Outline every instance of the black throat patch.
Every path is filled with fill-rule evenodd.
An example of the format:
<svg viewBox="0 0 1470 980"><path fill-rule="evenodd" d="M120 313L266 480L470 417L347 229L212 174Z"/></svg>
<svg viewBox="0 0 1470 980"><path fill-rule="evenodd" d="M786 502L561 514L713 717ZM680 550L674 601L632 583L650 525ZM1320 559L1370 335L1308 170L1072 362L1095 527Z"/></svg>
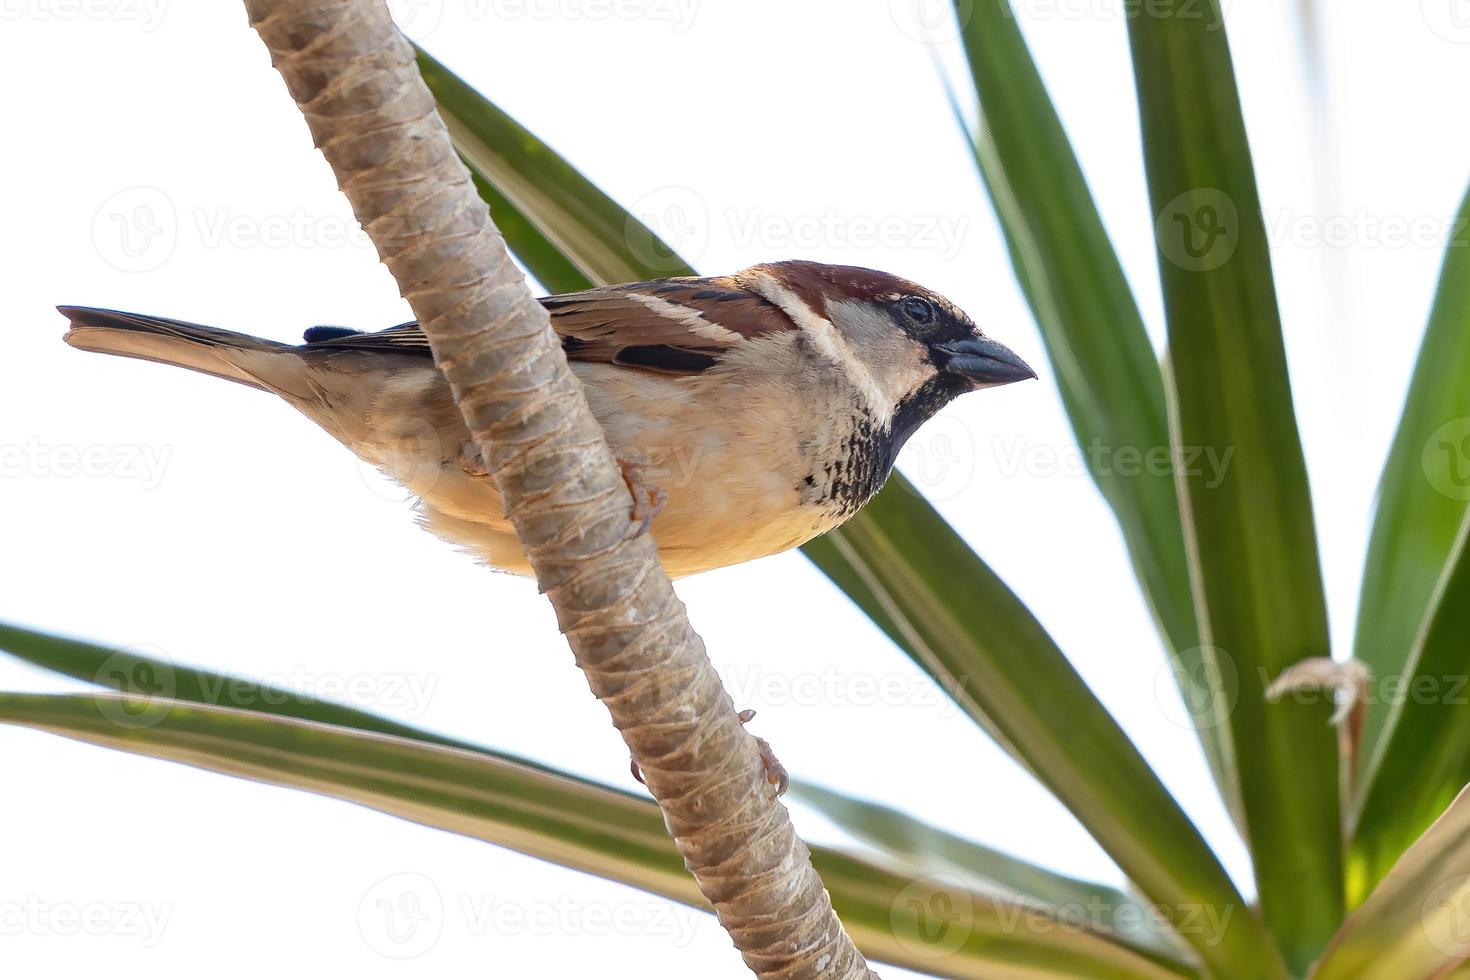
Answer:
<svg viewBox="0 0 1470 980"><path fill-rule="evenodd" d="M899 403L890 424L882 427L866 408L857 408L854 426L830 460L808 474L797 488L804 503L821 507L832 515L845 519L853 515L882 488L892 470L899 452L915 431L967 388L966 382L957 376L941 372Z"/></svg>

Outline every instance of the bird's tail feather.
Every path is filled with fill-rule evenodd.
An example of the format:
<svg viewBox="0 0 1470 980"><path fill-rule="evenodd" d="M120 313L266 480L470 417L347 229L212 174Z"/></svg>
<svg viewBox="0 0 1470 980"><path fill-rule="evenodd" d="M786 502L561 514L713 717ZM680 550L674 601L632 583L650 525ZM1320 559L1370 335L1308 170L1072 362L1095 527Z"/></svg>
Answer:
<svg viewBox="0 0 1470 980"><path fill-rule="evenodd" d="M292 375L299 374L302 364L291 346L239 333L171 319L96 308L64 306L57 309L71 321L64 340L75 348L175 365L265 390L276 391L291 387Z"/></svg>

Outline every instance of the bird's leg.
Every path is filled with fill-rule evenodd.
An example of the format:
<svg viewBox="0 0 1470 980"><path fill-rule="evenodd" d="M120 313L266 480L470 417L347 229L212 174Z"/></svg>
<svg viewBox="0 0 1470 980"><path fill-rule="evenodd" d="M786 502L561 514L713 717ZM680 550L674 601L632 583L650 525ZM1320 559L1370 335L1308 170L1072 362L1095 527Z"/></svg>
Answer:
<svg viewBox="0 0 1470 980"><path fill-rule="evenodd" d="M638 453L626 450L615 452L615 458L634 503L630 518L639 524L635 536L647 533L653 520L661 513L667 504L667 494L662 488L648 484L643 477L643 473L651 464L647 458Z"/></svg>
<svg viewBox="0 0 1470 980"><path fill-rule="evenodd" d="M784 795L789 787L789 773L776 757L768 741L756 735L758 751L764 767L767 782L776 788L777 797ZM630 770L633 778L641 784L645 782L637 761L630 759ZM754 718L757 713L752 709L745 709L738 713L738 718L743 726Z"/></svg>
<svg viewBox="0 0 1470 980"><path fill-rule="evenodd" d="M758 749L765 771L767 782L776 788L776 796L782 796L788 790L790 781L789 773L776 757L768 741L761 737L755 736ZM756 713L755 709L744 709L737 714L741 724L745 725L755 717Z"/></svg>

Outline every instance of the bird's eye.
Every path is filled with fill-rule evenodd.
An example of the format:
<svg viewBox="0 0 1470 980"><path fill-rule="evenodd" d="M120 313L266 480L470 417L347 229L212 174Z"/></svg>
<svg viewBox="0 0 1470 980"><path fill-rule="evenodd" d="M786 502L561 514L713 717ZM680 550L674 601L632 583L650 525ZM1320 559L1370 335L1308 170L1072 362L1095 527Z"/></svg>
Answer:
<svg viewBox="0 0 1470 980"><path fill-rule="evenodd" d="M921 297L910 296L904 298L901 302L901 308L906 315L917 324L926 325L932 322L935 317L935 311L931 302Z"/></svg>

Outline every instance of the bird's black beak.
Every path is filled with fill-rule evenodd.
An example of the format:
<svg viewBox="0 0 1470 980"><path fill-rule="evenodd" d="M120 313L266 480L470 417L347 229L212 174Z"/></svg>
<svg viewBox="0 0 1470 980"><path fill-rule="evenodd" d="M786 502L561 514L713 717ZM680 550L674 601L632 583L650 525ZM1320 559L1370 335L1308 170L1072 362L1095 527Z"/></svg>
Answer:
<svg viewBox="0 0 1470 980"><path fill-rule="evenodd" d="M1017 355L1007 347L995 341L980 337L968 337L961 340L936 345L937 361L942 370L958 375L967 380L976 388L1003 385L1018 381L1037 378L1036 373Z"/></svg>

